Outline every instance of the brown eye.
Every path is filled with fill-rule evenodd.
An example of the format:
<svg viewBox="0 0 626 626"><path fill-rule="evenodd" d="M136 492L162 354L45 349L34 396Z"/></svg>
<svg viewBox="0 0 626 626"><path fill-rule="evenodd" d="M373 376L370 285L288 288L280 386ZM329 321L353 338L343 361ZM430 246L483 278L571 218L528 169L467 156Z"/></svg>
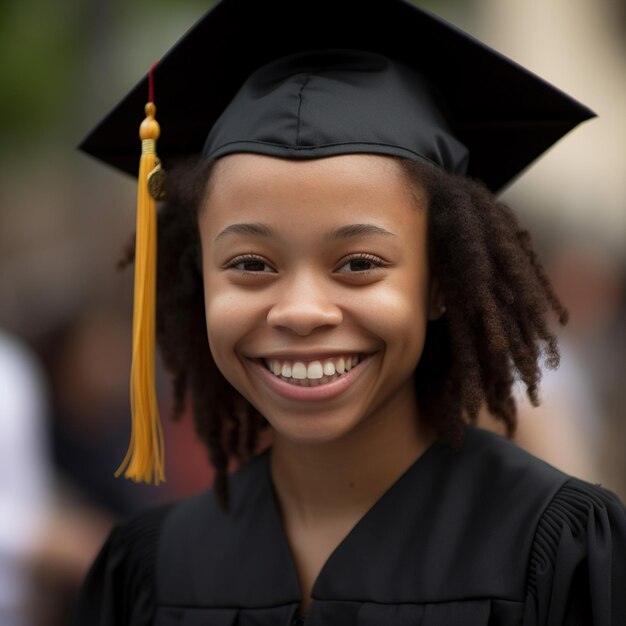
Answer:
<svg viewBox="0 0 626 626"><path fill-rule="evenodd" d="M339 268L338 271L348 273L367 273L383 267L386 263L381 259L373 255L365 254L359 254L347 259Z"/></svg>
<svg viewBox="0 0 626 626"><path fill-rule="evenodd" d="M364 271L372 269L373 265L372 261L365 259L356 259L350 261L347 265L349 266L350 270L355 272Z"/></svg>
<svg viewBox="0 0 626 626"><path fill-rule="evenodd" d="M240 262L236 265L237 269L240 269L244 271L256 272L260 272L265 271L266 264L258 260L252 259L253 260L248 260Z"/></svg>

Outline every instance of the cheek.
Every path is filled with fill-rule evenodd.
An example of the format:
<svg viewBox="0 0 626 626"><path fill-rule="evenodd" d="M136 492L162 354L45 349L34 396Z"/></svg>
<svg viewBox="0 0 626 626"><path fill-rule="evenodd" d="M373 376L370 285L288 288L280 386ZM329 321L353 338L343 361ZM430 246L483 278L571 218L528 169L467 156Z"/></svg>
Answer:
<svg viewBox="0 0 626 626"><path fill-rule="evenodd" d="M389 278L380 282L372 290L366 289L361 294L357 292L353 314L375 334L385 341L387 348L395 347L401 350L421 351L428 317L428 274L424 259L420 253L407 255L400 267L395 268L389 273Z"/></svg>
<svg viewBox="0 0 626 626"><path fill-rule="evenodd" d="M223 292L218 289L208 290L205 285L205 311L207 331L210 350L217 365L225 376L235 363L235 347L246 330L248 324L247 313L248 309L231 293Z"/></svg>
<svg viewBox="0 0 626 626"><path fill-rule="evenodd" d="M380 289L374 298L369 299L358 307L361 319L366 322L369 329L384 340L388 350L395 350L402 353L409 352L421 351L423 343L426 326L428 300L427 295L427 289L419 284L408 284L400 288L393 286L384 287Z"/></svg>
<svg viewBox="0 0 626 626"><path fill-rule="evenodd" d="M389 286L379 290L378 297L358 308L362 311L362 316L353 318L359 327L375 338L380 350L374 362L373 370L376 374L376 383L371 386L376 398L385 400L395 397L398 393L405 398L413 398L413 377L422 355L425 341L427 320L424 312L426 305L425 289L419 284L414 284L403 289Z"/></svg>

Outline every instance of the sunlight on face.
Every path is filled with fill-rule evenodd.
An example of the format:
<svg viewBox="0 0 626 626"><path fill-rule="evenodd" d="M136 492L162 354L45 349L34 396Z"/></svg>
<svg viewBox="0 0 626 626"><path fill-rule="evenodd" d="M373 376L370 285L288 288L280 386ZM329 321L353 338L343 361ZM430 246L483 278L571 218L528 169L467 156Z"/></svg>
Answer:
<svg viewBox="0 0 626 626"><path fill-rule="evenodd" d="M210 348L218 366L230 383L266 417L278 435L300 442L324 442L344 436L382 418L414 420L417 408L411 376L421 355L430 308L426 242L427 220L424 200L418 202L398 162L385 156L349 155L301 161L238 153L221 159L214 168L199 223L202 244L206 315Z"/></svg>

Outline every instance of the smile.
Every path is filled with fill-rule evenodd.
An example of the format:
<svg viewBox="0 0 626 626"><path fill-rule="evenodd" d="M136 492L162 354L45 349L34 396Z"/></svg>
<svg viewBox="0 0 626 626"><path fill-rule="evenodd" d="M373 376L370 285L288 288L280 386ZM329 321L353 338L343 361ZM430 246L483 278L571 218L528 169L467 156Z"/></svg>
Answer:
<svg viewBox="0 0 626 626"><path fill-rule="evenodd" d="M361 378L369 363L372 355L368 354L348 354L340 356L320 358L311 360L297 359L275 359L257 358L249 361L264 383L276 393L282 397L300 402L311 402L316 403L330 400L341 395L349 389ZM283 372L290 375L283 377Z"/></svg>
<svg viewBox="0 0 626 626"><path fill-rule="evenodd" d="M264 363L267 369L277 377L289 383L304 386L316 386L330 383L337 379L357 365L361 360L359 355L343 355L321 360L302 361L294 360L264 359Z"/></svg>

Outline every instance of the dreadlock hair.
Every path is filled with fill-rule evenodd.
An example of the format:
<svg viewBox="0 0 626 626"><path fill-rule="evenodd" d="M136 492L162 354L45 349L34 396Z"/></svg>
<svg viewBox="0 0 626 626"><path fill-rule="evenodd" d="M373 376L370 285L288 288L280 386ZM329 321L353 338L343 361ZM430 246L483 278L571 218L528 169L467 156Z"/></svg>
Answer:
<svg viewBox="0 0 626 626"><path fill-rule="evenodd" d="M566 323L568 315L552 287L534 249L528 232L520 227L514 213L478 181L448 173L418 161L398 158L417 199L425 191L428 215L428 253L431 278L437 281L446 306L443 317L429 322L423 352L414 376L421 417L430 423L441 437L459 445L466 423L476 421L480 407L485 405L493 416L503 422L510 437L514 434L517 419L513 387L516 377L524 383L530 401L537 406L541 357L550 369L559 366L557 340L547 324L547 313L554 310L561 325ZM199 160L182 163L168 175L167 198L158 214L157 337L165 364L171 372L174 398L173 419L179 418L190 399L197 434L208 448L209 458L215 470L215 494L223 509L228 510L228 467L231 460L249 460L257 449L260 433L268 424L262 415L230 385L218 369L210 353L205 319L198 214L204 200L213 162ZM126 264L134 257L131 246L121 263Z"/></svg>
<svg viewBox="0 0 626 626"><path fill-rule="evenodd" d="M461 176L455 176L408 159L401 162L411 182L425 189L428 203L428 254L431 278L437 281L445 302L446 314L438 320L429 323L423 352L415 374L415 383L422 413L440 435L458 443L462 437L464 422L476 422L481 406L485 405L493 416L503 422L509 437L513 436L518 422L513 387L516 375L524 383L529 400L535 406L539 404L538 389L541 376L540 362L542 355L548 368L558 368L559 356L556 337L548 326L547 313L554 310L561 325L567 324L568 314L555 293L533 246L529 232L521 228L511 208L498 201L483 183Z"/></svg>

